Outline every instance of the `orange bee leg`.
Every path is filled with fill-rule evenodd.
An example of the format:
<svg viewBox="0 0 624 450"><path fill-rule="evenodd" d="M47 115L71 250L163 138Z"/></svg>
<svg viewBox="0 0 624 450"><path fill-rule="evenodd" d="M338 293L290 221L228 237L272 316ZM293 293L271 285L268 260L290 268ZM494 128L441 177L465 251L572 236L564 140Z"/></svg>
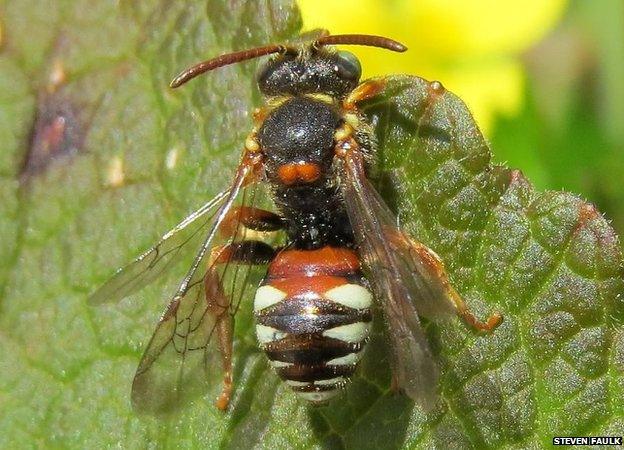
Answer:
<svg viewBox="0 0 624 450"><path fill-rule="evenodd" d="M453 287L450 282L443 263L437 254L423 244L414 240L399 230L393 228L385 233L395 246L409 249L415 253L418 260L422 262L431 275L432 279L438 280L443 291L454 306L459 316L470 326L479 331L493 331L502 321L502 315L496 312L492 313L485 323L479 320L468 307L460 295ZM335 140L336 140L335 151L336 156L343 159L355 155L356 170L364 171L363 158L358 151L359 146L352 136L350 128L346 124L336 131Z"/></svg>
<svg viewBox="0 0 624 450"><path fill-rule="evenodd" d="M254 265L267 264L275 256L275 249L264 242L248 240L214 247L209 255L208 268L204 281L205 291L205 297L208 309L208 313L215 321L215 331L217 335L218 348L221 356L224 375L222 391L215 403L216 408L224 411L228 407L233 388L232 371L232 353L234 318L230 311L231 300L224 291L218 269L220 265L232 263Z"/></svg>
<svg viewBox="0 0 624 450"><path fill-rule="evenodd" d="M343 102L343 108L348 109L346 110L354 109L359 102L366 100L380 93L385 89L386 83L386 79L374 79L365 81L356 87L347 97Z"/></svg>
<svg viewBox="0 0 624 450"><path fill-rule="evenodd" d="M424 262L426 266L440 281L448 297L454 305L458 314L467 325L478 331L490 332L502 323L502 315L497 312L492 313L485 322L479 320L468 307L458 292L454 289L449 280L443 263L438 255L432 250L423 244L409 237L402 233L399 233L404 245L408 245L418 256L420 260Z"/></svg>

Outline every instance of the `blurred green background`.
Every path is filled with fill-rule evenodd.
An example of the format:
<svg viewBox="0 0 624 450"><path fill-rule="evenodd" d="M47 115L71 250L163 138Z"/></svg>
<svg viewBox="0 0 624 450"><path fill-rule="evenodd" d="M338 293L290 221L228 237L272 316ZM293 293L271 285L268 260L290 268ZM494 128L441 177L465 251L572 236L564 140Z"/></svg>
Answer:
<svg viewBox="0 0 624 450"><path fill-rule="evenodd" d="M570 3L560 24L540 42L522 56L526 72L526 87L523 106L516 116L497 117L492 131L491 138L496 158L522 169L539 189L563 189L577 193L598 205L600 211L614 221L614 226L620 233L624 228L624 190L621 185L624 172L624 3L620 0L589 1L578 1Z"/></svg>
<svg viewBox="0 0 624 450"><path fill-rule="evenodd" d="M336 2L329 0L300 0L305 28L326 27L334 33L355 32L387 35L408 44L409 50L406 54L388 54L375 49L349 48L361 57L366 76L405 72L440 81L466 101L491 143L496 161L522 170L538 189L569 190L596 204L620 233L624 228L624 189L620 188L624 166L624 2L620 0L575 1L557 0L535 0L498 2L490 0L457 1L453 0L365 0Z"/></svg>

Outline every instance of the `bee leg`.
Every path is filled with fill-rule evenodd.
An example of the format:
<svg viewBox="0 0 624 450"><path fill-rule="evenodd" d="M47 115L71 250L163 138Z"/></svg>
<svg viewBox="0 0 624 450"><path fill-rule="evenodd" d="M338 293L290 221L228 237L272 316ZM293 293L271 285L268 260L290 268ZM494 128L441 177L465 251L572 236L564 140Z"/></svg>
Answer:
<svg viewBox="0 0 624 450"><path fill-rule="evenodd" d="M378 94L384 90L386 85L386 80L382 78L378 78L365 81L356 87L347 97L343 102L343 108L348 110L355 109L357 104Z"/></svg>
<svg viewBox="0 0 624 450"><path fill-rule="evenodd" d="M470 326L479 331L493 331L502 321L502 315L496 312L491 314L485 322L478 320L449 281L444 265L440 258L435 252L419 242L414 240L399 230L392 228L384 235L389 238L394 246L413 252L413 257L422 263L423 268L428 271L431 279L438 282L438 287L450 302L449 309L453 307L459 316ZM344 160L352 158L353 170L364 173L364 161L359 149L359 145L352 136L352 131L346 124L336 130L335 137L336 142L335 149L336 156ZM370 80L373 82L382 80Z"/></svg>
<svg viewBox="0 0 624 450"><path fill-rule="evenodd" d="M475 330L489 332L495 329L502 321L502 315L497 312L492 313L485 322L479 320L468 307L458 292L452 286L440 257L433 251L420 242L416 241L401 233L403 239L417 255L418 259L424 263L427 268L433 272L435 276L439 279L445 292L454 305L458 315L462 318L464 322Z"/></svg>
<svg viewBox="0 0 624 450"><path fill-rule="evenodd" d="M239 225L243 225L246 229L262 232L274 232L283 229L285 225L282 218L278 215L272 212L256 208L244 206L234 207L227 213L220 228L220 233L225 236L236 236Z"/></svg>
<svg viewBox="0 0 624 450"><path fill-rule="evenodd" d="M222 361L222 366L224 374L222 391L215 403L216 407L221 410L225 410L228 406L233 386L232 379L232 350L233 328L233 319L229 312L230 300L225 294L218 274L216 270L211 269L207 273L205 279L205 296L208 307L208 313L215 319L215 331L217 335L217 342L218 348Z"/></svg>
<svg viewBox="0 0 624 450"><path fill-rule="evenodd" d="M248 240L214 247L210 253L207 273L204 279L205 289L205 297L208 309L208 314L212 316L215 321L215 330L217 337L218 348L221 356L224 375L222 391L215 403L216 408L224 411L228 407L233 387L232 372L232 347L234 323L234 318L230 311L230 297L225 294L218 269L219 265L229 263L255 265L266 264L274 257L276 250L265 242Z"/></svg>

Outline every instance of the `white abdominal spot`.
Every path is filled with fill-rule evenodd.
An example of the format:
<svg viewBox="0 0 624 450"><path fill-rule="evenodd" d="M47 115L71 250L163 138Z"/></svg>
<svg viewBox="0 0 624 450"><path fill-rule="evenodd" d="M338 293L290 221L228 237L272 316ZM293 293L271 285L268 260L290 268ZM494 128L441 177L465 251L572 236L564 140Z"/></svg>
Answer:
<svg viewBox="0 0 624 450"><path fill-rule="evenodd" d="M324 293L325 297L337 303L351 308L360 309L370 308L372 304L372 295L368 289L356 284L344 284L344 285L333 288Z"/></svg>
<svg viewBox="0 0 624 450"><path fill-rule="evenodd" d="M361 358L361 353L360 352L356 353L351 353L341 357L335 358L330 360L325 364L330 365L343 365L347 366L356 364Z"/></svg>
<svg viewBox="0 0 624 450"><path fill-rule="evenodd" d="M357 322L356 323L334 327L323 332L323 336L324 336L341 340L345 342L354 343L361 342L366 339L369 333L369 323Z"/></svg>
<svg viewBox="0 0 624 450"><path fill-rule="evenodd" d="M286 333L274 328L258 324L256 327L256 332L258 340L261 344L264 344L276 341L286 337Z"/></svg>
<svg viewBox="0 0 624 450"><path fill-rule="evenodd" d="M259 288L256 292L254 300L254 311L259 311L275 304L286 298L287 294L280 290L269 285L264 285Z"/></svg>

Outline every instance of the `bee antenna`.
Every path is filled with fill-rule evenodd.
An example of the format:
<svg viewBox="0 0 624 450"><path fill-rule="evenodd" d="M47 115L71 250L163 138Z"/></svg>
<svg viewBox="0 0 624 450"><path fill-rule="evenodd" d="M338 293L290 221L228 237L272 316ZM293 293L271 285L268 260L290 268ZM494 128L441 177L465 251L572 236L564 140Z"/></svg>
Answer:
<svg viewBox="0 0 624 450"><path fill-rule="evenodd" d="M282 45L271 45L260 47L226 54L201 62L184 70L171 81L170 88L176 88L199 75L211 70L228 65L270 54L277 53L282 53L286 52L286 47Z"/></svg>
<svg viewBox="0 0 624 450"><path fill-rule="evenodd" d="M357 45L378 47L397 52L403 52L407 50L406 46L389 38L380 36L359 34L344 34L340 35L325 35L318 38L314 43L315 47L319 47L327 45Z"/></svg>

